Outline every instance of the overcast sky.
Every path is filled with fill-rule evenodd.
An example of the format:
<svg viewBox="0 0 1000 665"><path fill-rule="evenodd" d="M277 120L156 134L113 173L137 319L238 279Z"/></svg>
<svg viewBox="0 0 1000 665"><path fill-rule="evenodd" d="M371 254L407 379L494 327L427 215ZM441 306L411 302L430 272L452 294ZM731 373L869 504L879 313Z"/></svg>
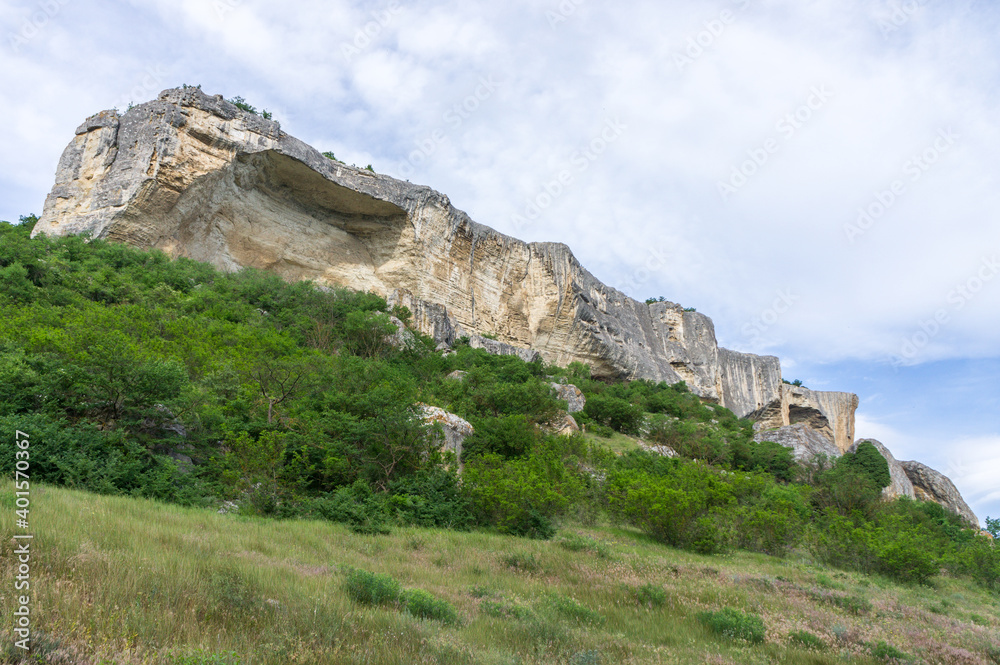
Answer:
<svg viewBox="0 0 1000 665"><path fill-rule="evenodd" d="M346 161L437 188L478 221L522 239L564 241L597 277L639 299L661 295L712 316L722 346L780 356L786 379L802 379L809 388L859 393L858 436L880 438L901 459L918 459L950 475L979 516L1000 516L1000 294L998 12L994 3L977 1L732 0L673 2L571 0L487 2L325 0L277 3L260 0L0 1L0 94L6 119L0 134L0 220L40 211L60 154L82 119L99 110L147 101L164 89L187 83L270 110L288 132Z"/></svg>

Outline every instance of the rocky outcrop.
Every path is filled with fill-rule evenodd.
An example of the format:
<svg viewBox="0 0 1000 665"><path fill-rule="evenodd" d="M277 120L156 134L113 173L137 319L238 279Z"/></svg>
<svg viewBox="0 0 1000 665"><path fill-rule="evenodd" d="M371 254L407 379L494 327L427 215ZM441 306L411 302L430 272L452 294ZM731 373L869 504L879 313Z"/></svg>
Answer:
<svg viewBox="0 0 1000 665"><path fill-rule="evenodd" d="M639 439L637 442L639 449L659 455L671 458L679 457L678 453L668 446L661 444L651 444Z"/></svg>
<svg viewBox="0 0 1000 665"><path fill-rule="evenodd" d="M580 427L573 416L568 414L562 414L549 423L547 429L558 436L571 436L580 431Z"/></svg>
<svg viewBox="0 0 1000 665"><path fill-rule="evenodd" d="M469 347L474 348L482 349L493 355L513 355L517 356L526 362L534 362L541 359L541 354L536 350L519 347L486 337L474 334L468 336L469 342Z"/></svg>
<svg viewBox="0 0 1000 665"><path fill-rule="evenodd" d="M808 462L820 456L824 456L830 459L840 457L842 453L828 436L815 430L805 423L796 423L798 424L783 426L775 429L759 429L755 434L754 438L755 442L770 441L791 448L795 459L802 462Z"/></svg>
<svg viewBox="0 0 1000 665"><path fill-rule="evenodd" d="M843 392L812 391L804 387L782 384L778 393L778 397L750 414L762 429L776 429L797 424L807 425L811 430L828 439L838 450L838 455L846 452L853 444L855 432L855 414L859 401L855 394Z"/></svg>
<svg viewBox="0 0 1000 665"><path fill-rule="evenodd" d="M672 302L640 303L595 279L562 243L525 243L474 222L437 191L333 161L281 130L280 126L194 88L165 90L157 100L136 106L123 115L107 110L83 122L59 161L55 183L34 232L55 235L83 233L209 262L226 271L246 266L271 270L292 281L305 279L382 294L390 304L408 307L415 328L447 346L466 336L474 346L562 365L585 362L596 377L685 382L694 393L745 416L775 407L784 423L779 359L719 349L711 319ZM849 443L854 429L827 413L834 439Z"/></svg>
<svg viewBox="0 0 1000 665"><path fill-rule="evenodd" d="M896 498L904 496L911 498L915 497L914 488L902 465L882 443L874 439L860 439L845 452L852 454L856 452L859 445L866 442L871 443L886 460L888 464L891 478L890 483L883 491L883 495L888 498Z"/></svg>
<svg viewBox="0 0 1000 665"><path fill-rule="evenodd" d="M582 391L576 386L571 384L559 383L554 382L550 384L555 391L558 399L566 401L568 406L567 410L570 414L582 411L586 403L586 399Z"/></svg>
<svg viewBox="0 0 1000 665"><path fill-rule="evenodd" d="M473 222L437 191L334 162L281 130L278 124L243 111L219 97L191 88L163 91L157 100L136 106L123 115L104 111L83 123L60 159L55 182L35 232L53 235L84 233L206 261L228 271L248 266L271 270L291 280L305 279L376 292L410 309L415 327L440 342L452 343L457 337L490 334L504 345L537 351L546 361L563 365L576 361L588 364L595 376L686 382L695 394L730 406L741 416L781 379L777 361L761 361L762 370L729 386L731 372L722 373L714 328L710 318L668 302L646 305L602 284L583 268L564 244L525 243ZM754 356L726 355L730 368L740 358L752 365Z"/></svg>
<svg viewBox="0 0 1000 665"><path fill-rule="evenodd" d="M441 446L442 451L455 453L456 458L461 462L462 453L464 440L475 432L470 423L458 416L438 407L420 404L417 407L425 424L433 426L440 426L443 439Z"/></svg>
<svg viewBox="0 0 1000 665"><path fill-rule="evenodd" d="M921 463L914 461L903 461L901 465L913 488L916 499L935 502L962 517L972 525L978 528L980 523L978 518L964 500L958 490L949 478L937 471Z"/></svg>
<svg viewBox="0 0 1000 665"><path fill-rule="evenodd" d="M124 114L106 110L85 120L59 159L55 182L33 234L64 235L82 233L208 262L224 270L252 267L270 270L286 278L375 292L410 310L414 328L434 338L445 352L459 338L468 337L471 345L560 365L584 362L595 377L685 382L692 392L773 429L803 424L845 452L853 440L857 397L848 393L824 393L782 385L779 359L719 349L711 318L671 302L641 303L600 282L579 263L565 244L526 243L476 223L435 190L335 162L281 130L280 126L194 88L165 90L156 100L134 107ZM804 429L787 436L804 440Z"/></svg>
<svg viewBox="0 0 1000 665"><path fill-rule="evenodd" d="M732 351L721 348L718 351L719 379L718 389L721 395L721 404L736 414L744 416L753 414L759 417L764 415L769 408L776 409L778 422L775 426L779 427L788 422L781 422L781 394L782 384L779 358L772 356L759 356Z"/></svg>

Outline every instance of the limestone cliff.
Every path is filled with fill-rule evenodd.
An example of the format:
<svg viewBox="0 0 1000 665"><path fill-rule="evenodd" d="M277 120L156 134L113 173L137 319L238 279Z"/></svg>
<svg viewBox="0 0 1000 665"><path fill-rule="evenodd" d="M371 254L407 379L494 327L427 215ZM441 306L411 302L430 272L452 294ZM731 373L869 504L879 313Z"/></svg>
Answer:
<svg viewBox="0 0 1000 665"><path fill-rule="evenodd" d="M799 422L789 409L813 408L819 415L807 419L842 449L853 439L853 402L817 393L785 400L778 359L719 349L711 318L669 302L643 304L596 280L562 243L525 243L474 222L437 191L335 162L281 130L278 124L243 111L219 97L191 88L165 90L156 100L131 108L127 113L101 112L83 123L60 159L55 182L35 232L53 235L84 233L208 262L228 271L247 266L271 270L290 280L309 279L378 293L411 309L417 328L446 344L463 335L492 334L508 353L527 348L553 363L586 362L596 376L687 383L694 393L726 406L740 416L774 411L782 426Z"/></svg>
<svg viewBox="0 0 1000 665"><path fill-rule="evenodd" d="M939 472L921 463L913 461L905 461L900 464L912 484L916 499L936 502L960 516L978 529L979 519L965 501L951 480Z"/></svg>
<svg viewBox="0 0 1000 665"><path fill-rule="evenodd" d="M775 429L761 430L755 433L754 440L758 442L770 441L792 449L795 459L804 462L809 462L822 455L831 460L841 456L843 452L834 445L830 438L813 429L805 423L796 423L798 424L783 426Z"/></svg>
<svg viewBox="0 0 1000 665"><path fill-rule="evenodd" d="M778 397L774 397L762 407L751 413L750 417L757 421L758 430L784 428L798 424L805 424L814 432L826 438L835 445L841 455L852 446L854 439L855 413L859 403L857 395L845 392L813 391L803 387L784 384L780 386Z"/></svg>

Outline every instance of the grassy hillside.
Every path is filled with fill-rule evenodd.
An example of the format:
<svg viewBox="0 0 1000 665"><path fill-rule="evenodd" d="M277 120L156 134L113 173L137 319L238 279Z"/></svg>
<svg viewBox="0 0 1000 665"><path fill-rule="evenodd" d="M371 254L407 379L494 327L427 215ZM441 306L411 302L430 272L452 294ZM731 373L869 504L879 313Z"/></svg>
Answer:
<svg viewBox="0 0 1000 665"><path fill-rule="evenodd" d="M669 549L632 530L609 527L565 529L550 541L435 529L401 528L388 535L357 535L344 526L315 521L284 521L228 515L130 498L100 496L59 488L35 488L32 516L38 566L33 575L35 629L45 632L37 653L53 663L281 663L871 663L897 653L927 663L988 663L1000 660L1000 608L997 597L967 581L941 578L931 586L900 586L882 578L841 572L803 561L745 553L710 557ZM345 585L354 569L392 576L406 588L422 589L454 608L456 619L420 618L393 605L369 605L353 600ZM767 639L762 645L713 633L697 616L728 607L762 617ZM4 551L0 573L0 634L9 645L13 567L9 553L12 531L5 520L0 536ZM1 485L0 510L13 511L12 485Z"/></svg>
<svg viewBox="0 0 1000 665"><path fill-rule="evenodd" d="M689 392L684 384L594 381L583 364L559 367L488 354L459 340L447 355L416 331L396 328L410 313L373 294L284 282L263 271L222 274L208 265L86 238L29 238L31 219L0 226L0 477L10 479L17 464L30 466L36 624L45 634L34 653L49 662L253 663L268 662L826 662L866 658L969 663L997 661L996 602L1000 595L1000 549L937 504L882 498L889 468L874 448L802 466L780 444L753 442L753 424ZM441 432L421 419L420 403L441 407L470 421L476 432L464 441L461 476L453 454L441 451ZM584 411L574 414L587 433L560 437L551 432L568 407L550 386L554 380L575 383L587 397ZM3 609L10 620L14 562L5 518ZM672 459L643 450L639 439L677 451ZM30 458L13 444L29 436ZM14 514L8 487L1 508Z"/></svg>

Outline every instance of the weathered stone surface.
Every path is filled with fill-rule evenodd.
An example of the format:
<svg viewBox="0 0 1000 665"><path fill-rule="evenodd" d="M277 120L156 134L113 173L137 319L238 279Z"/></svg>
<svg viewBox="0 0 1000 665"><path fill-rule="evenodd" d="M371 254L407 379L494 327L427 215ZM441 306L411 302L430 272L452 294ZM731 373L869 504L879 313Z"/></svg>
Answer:
<svg viewBox="0 0 1000 665"><path fill-rule="evenodd" d="M549 425L549 429L555 434L561 436L570 436L580 431L580 428L575 419L572 415L566 414L559 417Z"/></svg>
<svg viewBox="0 0 1000 665"><path fill-rule="evenodd" d="M455 370L445 376L446 378L460 381L464 381L465 378L468 373L467 371L459 370Z"/></svg>
<svg viewBox="0 0 1000 665"><path fill-rule="evenodd" d="M805 423L796 423L798 424L783 426L776 429L758 430L754 437L755 442L771 441L792 449L796 460L806 462L823 455L831 459L839 457L843 454L829 437L815 430Z"/></svg>
<svg viewBox="0 0 1000 665"><path fill-rule="evenodd" d="M777 397L752 413L750 417L758 423L761 429L775 429L801 423L806 425L836 446L841 455L853 445L855 430L855 414L859 401L854 393L838 392L813 391L803 387L781 384Z"/></svg>
<svg viewBox="0 0 1000 665"><path fill-rule="evenodd" d="M788 424L805 423L815 430L829 437L842 453L847 451L854 441L855 413L859 403L857 395L843 392L813 391L805 388L786 385L782 388L783 409L787 415Z"/></svg>
<svg viewBox="0 0 1000 665"><path fill-rule="evenodd" d="M454 452L460 462L464 440L475 432L470 423L458 416L440 408L419 403L418 408L425 423L431 425L440 425L444 439L442 443L442 450Z"/></svg>
<svg viewBox="0 0 1000 665"><path fill-rule="evenodd" d="M718 349L719 380L719 391L721 395L721 404L739 416L761 413L771 405L777 404L777 409L781 409L781 374L779 358L772 356L759 356L736 352L722 348ZM779 414L779 422L776 426L787 424L782 422Z"/></svg>
<svg viewBox="0 0 1000 665"><path fill-rule="evenodd" d="M526 362L532 362L541 359L541 354L536 350L519 347L496 340L474 334L469 336L469 347L474 348L482 349L493 355L514 355L519 357Z"/></svg>
<svg viewBox="0 0 1000 665"><path fill-rule="evenodd" d="M678 453L668 446L660 444L651 444L641 440L637 441L637 443L640 448L646 451L663 456L671 458L678 457Z"/></svg>
<svg viewBox="0 0 1000 665"><path fill-rule="evenodd" d="M335 162L281 130L278 124L244 112L217 96L190 88L163 91L157 100L134 107L123 115L105 111L85 121L65 151L35 233L58 235L87 232L93 235L209 262L226 271L246 266L271 270L290 280L306 279L375 292L412 310L414 327L448 345L461 335L488 349L497 345L476 335L492 334L526 360L536 351L548 362L564 365L576 361L588 364L595 376L687 383L693 392L745 416L780 398L780 368L776 359L719 350L711 319L670 302L640 303L596 280L562 243L525 243L475 223L434 190Z"/></svg>
<svg viewBox="0 0 1000 665"><path fill-rule="evenodd" d="M416 339L412 332L408 330L402 321L394 316L390 316L389 320L396 328L395 332L388 336L386 342L396 348L401 349L414 347L417 343Z"/></svg>
<svg viewBox="0 0 1000 665"><path fill-rule="evenodd" d="M557 394L558 399L566 401L568 406L567 410L570 414L582 411L586 403L586 399L583 393L577 386L570 384L556 383L554 382L550 384Z"/></svg>
<svg viewBox="0 0 1000 665"><path fill-rule="evenodd" d="M920 500L931 501L939 504L962 517L972 525L978 528L980 523L978 518L962 497L958 490L949 478L937 471L921 463L914 461L905 461L900 464L912 484L916 498Z"/></svg>
<svg viewBox="0 0 1000 665"><path fill-rule="evenodd" d="M860 444L866 442L871 443L887 461L891 478L890 485L883 489L883 495L889 498L897 498L903 496L915 498L914 488L902 465L882 443L874 439L858 439L846 452L851 454L855 453Z"/></svg>

